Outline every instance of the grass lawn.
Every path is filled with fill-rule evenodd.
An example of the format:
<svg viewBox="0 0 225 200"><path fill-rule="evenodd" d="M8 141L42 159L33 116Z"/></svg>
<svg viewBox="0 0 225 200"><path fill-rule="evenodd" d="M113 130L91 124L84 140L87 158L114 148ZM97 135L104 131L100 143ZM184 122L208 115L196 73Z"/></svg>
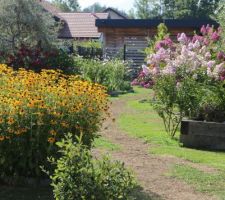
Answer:
<svg viewBox="0 0 225 200"><path fill-rule="evenodd" d="M174 166L170 174L168 175L182 180L183 180L189 184L193 185L197 190L204 193L208 193L215 194L221 198L221 199L225 199L225 174L223 173L216 173L214 174L203 172L189 166L179 165L175 165L177 166Z"/></svg>
<svg viewBox="0 0 225 200"><path fill-rule="evenodd" d="M115 144L105 138L101 137L100 137L96 139L95 139L94 143L94 147L96 148L105 149L111 151L117 151L121 149L121 147L117 144Z"/></svg>
<svg viewBox="0 0 225 200"><path fill-rule="evenodd" d="M142 138L149 143L153 144L150 149L150 153L161 155L170 155L178 157L183 159L188 160L194 163L198 163L210 166L218 169L218 174L205 173L196 169L186 166L176 166L172 169L171 174L173 176L183 180L188 183L193 185L197 190L211 193L216 194L223 199L225 195L225 152L217 152L207 151L185 148L178 142L179 134L178 132L174 141L166 134L163 123L161 119L151 106L149 102L151 91L144 89L134 88L139 91L133 95L139 94L138 95L142 94L143 98L140 98L140 100L134 100L125 96L119 98L125 98L127 103L128 111L120 116L118 121L119 127L123 130L128 134L135 137ZM145 99L147 95L149 99Z"/></svg>
<svg viewBox="0 0 225 200"><path fill-rule="evenodd" d="M125 130L129 134L143 139L150 143L155 144L155 147L150 150L151 153L177 156L178 157L197 163L200 163L220 169L225 170L225 152L214 152L206 151L184 148L179 144L178 139L178 135L176 136L176 140L172 140L165 132L163 123L161 119L158 115L153 109L148 101L138 100L131 100L125 96L120 97L123 98L127 98L127 105L130 111L121 115L118 122L121 129ZM146 95L151 93L151 91L144 89L138 89L137 95L142 94L145 98ZM149 99L151 98L150 94Z"/></svg>

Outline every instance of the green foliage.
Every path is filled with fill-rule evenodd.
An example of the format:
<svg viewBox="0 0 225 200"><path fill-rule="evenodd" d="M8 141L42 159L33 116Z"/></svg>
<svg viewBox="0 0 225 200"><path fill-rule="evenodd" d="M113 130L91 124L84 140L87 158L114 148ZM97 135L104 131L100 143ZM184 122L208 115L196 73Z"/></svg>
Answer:
<svg viewBox="0 0 225 200"><path fill-rule="evenodd" d="M158 17L160 16L160 9L159 5L156 0L135 0L134 7L136 8L135 12L131 10L130 14L132 15L130 16L140 19L146 19Z"/></svg>
<svg viewBox="0 0 225 200"><path fill-rule="evenodd" d="M74 41L73 43L73 47L76 54L83 57L84 58L89 59L98 58L102 58L103 52L102 46L101 42L92 40L87 40L89 41Z"/></svg>
<svg viewBox="0 0 225 200"><path fill-rule="evenodd" d="M218 7L217 14L216 18L219 23L222 30L221 34L222 40L221 44L220 44L219 48L221 48L221 51L225 52L225 44L224 46L225 42L225 11L224 13L225 7L225 1L224 1L220 3Z"/></svg>
<svg viewBox="0 0 225 200"><path fill-rule="evenodd" d="M157 35L153 37L155 38L153 39L149 39L148 46L145 50L145 54L148 55L152 53L154 53L155 49L155 45L158 41L159 42L169 36L168 29L164 23L160 23L157 28Z"/></svg>
<svg viewBox="0 0 225 200"><path fill-rule="evenodd" d="M139 18L143 19L152 18L178 19L191 18L209 18L214 15L219 3L223 1L224 0L214 0L216 1L208 0L162 0L158 1L152 0L136 0L134 6L137 10L130 10L130 16L133 18Z"/></svg>
<svg viewBox="0 0 225 200"><path fill-rule="evenodd" d="M97 2L93 4L92 5L85 8L84 9L83 11L86 12L101 12L107 8L106 6L103 6L99 3Z"/></svg>
<svg viewBox="0 0 225 200"><path fill-rule="evenodd" d="M87 41L74 41L73 45L76 47L77 46L88 48L102 48L101 42L93 40L89 40Z"/></svg>
<svg viewBox="0 0 225 200"><path fill-rule="evenodd" d="M75 61L76 65L79 69L79 71L82 77L86 80L88 80L92 82L101 84L107 88L108 92L117 91L125 91L130 89L131 87L128 81L127 68L126 64L119 60L102 61L95 59L84 59L80 57L75 57Z"/></svg>
<svg viewBox="0 0 225 200"><path fill-rule="evenodd" d="M173 18L177 19L186 18L210 18L212 14L213 15L217 8L219 0L212 1L210 0L200 0L202 1L194 0L164 0L164 18Z"/></svg>
<svg viewBox="0 0 225 200"><path fill-rule="evenodd" d="M0 0L0 30L1 28L0 37L0 49L7 52L14 52L23 45L28 46L39 46L43 48L48 48L52 46L56 42L57 36L58 26L54 19L49 13L44 11L42 7L40 6L36 0Z"/></svg>
<svg viewBox="0 0 225 200"><path fill-rule="evenodd" d="M80 8L79 4L77 0L53 0L52 3L56 5L54 6L56 6L63 12L72 12L79 11L80 9Z"/></svg>
<svg viewBox="0 0 225 200"><path fill-rule="evenodd" d="M54 195L56 200L72 200L76 199L85 200L103 200L108 199L110 200L129 199L129 193L136 185L133 177L131 173L125 168L123 164L117 161L111 162L108 157L105 157L101 160L95 160L92 156L90 150L88 150L86 146L81 143L81 139L78 138L78 142L74 144L70 133L65 139L57 143L60 150L59 153L62 155L60 159L56 160L51 158L50 161L53 165L57 165L53 175L51 176Z"/></svg>
<svg viewBox="0 0 225 200"><path fill-rule="evenodd" d="M172 76L166 76L168 77L163 77L157 80L156 84L154 86L154 91L156 91L155 97L152 105L159 115L163 120L166 132L172 137L174 137L177 130L179 126L183 116L183 113L179 110L177 110L178 97L177 93L176 82L176 78Z"/></svg>
<svg viewBox="0 0 225 200"><path fill-rule="evenodd" d="M203 95L202 93L202 98L200 104L200 106L196 105L195 109L199 107L199 111L198 118L208 121L220 122L224 122L225 118L225 103L224 105L225 99L225 83L214 83L216 84L207 85L203 88L202 89L204 93ZM194 110L194 108L191 109Z"/></svg>

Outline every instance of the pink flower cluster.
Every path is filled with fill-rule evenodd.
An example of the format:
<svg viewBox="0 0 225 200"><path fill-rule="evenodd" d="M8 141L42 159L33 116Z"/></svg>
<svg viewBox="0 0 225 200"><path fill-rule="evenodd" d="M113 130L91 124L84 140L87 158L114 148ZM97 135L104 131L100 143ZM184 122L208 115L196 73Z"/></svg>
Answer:
<svg viewBox="0 0 225 200"><path fill-rule="evenodd" d="M174 43L169 37L157 43L155 47L155 53L151 54L147 56L147 66L142 68L147 72L146 68L149 68L148 75L150 74L154 77L159 75L172 74L176 74L177 71L181 69L186 73L190 74L194 74L195 71L199 69L203 70L208 76L218 80L225 80L225 52L217 52L216 44L220 39L221 29L215 30L208 25L202 27L201 30L202 35L194 35L193 37L189 37L184 33L178 34L177 38L177 42Z"/></svg>

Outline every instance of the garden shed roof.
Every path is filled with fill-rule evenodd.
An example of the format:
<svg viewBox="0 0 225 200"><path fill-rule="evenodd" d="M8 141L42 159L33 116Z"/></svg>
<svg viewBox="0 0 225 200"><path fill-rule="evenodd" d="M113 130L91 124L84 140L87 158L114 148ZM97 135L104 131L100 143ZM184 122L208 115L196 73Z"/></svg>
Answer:
<svg viewBox="0 0 225 200"><path fill-rule="evenodd" d="M64 27L61 31L59 37L62 38L99 38L101 34L102 33L99 33L96 26L95 25L95 20L98 19L107 19L108 17L108 13L59 13L57 14L63 18L65 22Z"/></svg>
<svg viewBox="0 0 225 200"><path fill-rule="evenodd" d="M202 26L202 25L206 25L208 24L213 25L217 28L219 24L215 21L214 20L196 19L182 20L168 19L164 20L152 19L121 19L123 20L119 19L97 19L96 22L96 26L98 27L117 28L149 28L156 27L161 23L165 23L165 25L169 28L198 28Z"/></svg>

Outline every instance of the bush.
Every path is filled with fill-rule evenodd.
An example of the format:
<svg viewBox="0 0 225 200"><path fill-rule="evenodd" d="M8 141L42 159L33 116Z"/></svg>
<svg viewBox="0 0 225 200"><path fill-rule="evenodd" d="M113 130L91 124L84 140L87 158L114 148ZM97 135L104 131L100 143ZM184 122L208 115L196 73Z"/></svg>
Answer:
<svg viewBox="0 0 225 200"><path fill-rule="evenodd" d="M14 68L14 69L18 69L22 67L26 68L24 69L30 69L39 72L43 69L60 69L64 71L68 71L74 64L73 58L65 52L61 50L56 49L46 50L41 49L37 47L30 48L25 46L21 46L18 50L11 54L10 53L0 52L0 61Z"/></svg>
<svg viewBox="0 0 225 200"><path fill-rule="evenodd" d="M103 54L103 51L101 43L98 41L75 41L73 45L74 49L76 54L83 57L84 58L88 59L99 58L99 59L102 58Z"/></svg>
<svg viewBox="0 0 225 200"><path fill-rule="evenodd" d="M44 70L39 73L22 69L15 71L5 65L0 65L0 131L0 176L3 178L9 176L16 176L37 177L41 176L39 165L47 166L47 156L54 155L56 147L54 143L64 137L64 133L71 132L74 137L83 133L83 143L90 147L103 120L103 114L108 110L107 100L107 96L103 87L99 85L79 80L78 76L67 76L58 71L48 70Z"/></svg>
<svg viewBox="0 0 225 200"><path fill-rule="evenodd" d="M117 200L122 199L124 200L129 199L129 195L130 191L134 188L135 184L134 178L130 172L126 169L123 164L117 161L111 162L108 157L105 157L101 160L96 160L91 156L91 152L87 148L86 146L82 144L81 140L79 138L77 143L74 143L72 139L71 134L69 134L64 141L64 139L56 144L59 146L59 151L62 156L58 160L50 159L50 161L56 168L53 175L51 177L54 195L56 200L72 200L76 199L87 200Z"/></svg>
<svg viewBox="0 0 225 200"><path fill-rule="evenodd" d="M190 119L204 120L217 122L221 122L225 121L224 95L225 91L224 83L225 79L225 71L224 54L218 46L222 45L221 29L216 30L208 25L202 27L201 30L202 35L195 35L191 38L187 37L184 33L178 35L176 43L168 38L156 43L154 52L148 55L147 60L148 67L144 65L143 70L148 76L152 78L154 85L155 97L154 106L157 111L164 121L166 130L173 138L183 117Z"/></svg>
<svg viewBox="0 0 225 200"><path fill-rule="evenodd" d="M106 87L108 91L108 92L117 91L123 91L131 89L130 85L128 83L128 78L126 66L126 63L123 62L119 60L103 61L102 61L95 59L84 59L80 57L75 57L76 68L78 68L81 75L85 80L88 80L102 85Z"/></svg>

